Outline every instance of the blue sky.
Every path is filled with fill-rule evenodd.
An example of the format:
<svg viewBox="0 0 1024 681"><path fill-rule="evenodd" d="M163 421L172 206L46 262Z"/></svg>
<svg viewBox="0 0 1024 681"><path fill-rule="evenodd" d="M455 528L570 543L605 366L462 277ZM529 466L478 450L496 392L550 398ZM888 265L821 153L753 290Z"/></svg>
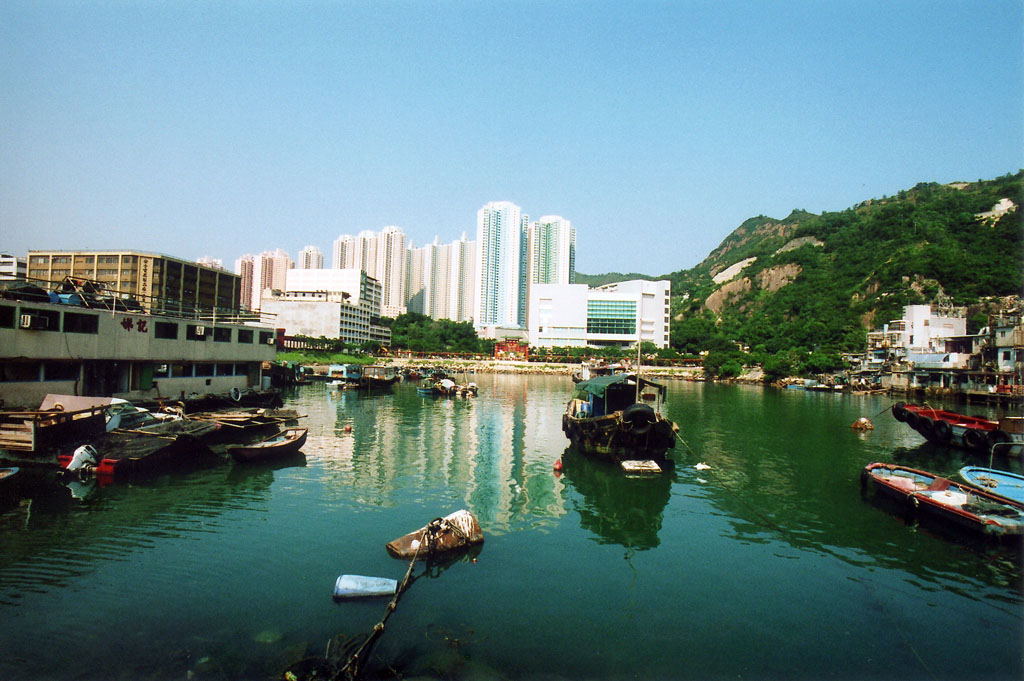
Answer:
<svg viewBox="0 0 1024 681"><path fill-rule="evenodd" d="M397 224L417 245L475 234L476 211L488 201L512 200L531 216L563 215L577 228L577 270L590 274L612 271L663 274L696 265L747 217L838 210L927 181L985 180L1024 168L1024 21L1020 0L943 1L411 2L6 2L0 3L0 250L128 248L193 259L207 254L231 266L242 253L283 248L293 255L309 243L328 253L336 236Z"/></svg>

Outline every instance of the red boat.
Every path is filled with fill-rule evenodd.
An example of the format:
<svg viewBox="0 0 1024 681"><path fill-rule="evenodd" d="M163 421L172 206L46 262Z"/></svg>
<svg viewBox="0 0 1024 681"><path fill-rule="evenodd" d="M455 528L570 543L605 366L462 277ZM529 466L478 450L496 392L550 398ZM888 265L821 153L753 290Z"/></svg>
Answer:
<svg viewBox="0 0 1024 681"><path fill-rule="evenodd" d="M891 411L896 420L905 423L931 442L938 444L948 444L983 453L1019 454L1024 444L1024 417L1004 417L997 421L978 416L971 416L922 405L901 403L894 404Z"/></svg>
<svg viewBox="0 0 1024 681"><path fill-rule="evenodd" d="M906 502L913 511L939 519L950 525L991 536L1024 536L1024 504L991 493L971 485L958 483L932 473L900 465L884 463L870 463L862 472L861 483L865 491L871 484L878 491L893 499Z"/></svg>

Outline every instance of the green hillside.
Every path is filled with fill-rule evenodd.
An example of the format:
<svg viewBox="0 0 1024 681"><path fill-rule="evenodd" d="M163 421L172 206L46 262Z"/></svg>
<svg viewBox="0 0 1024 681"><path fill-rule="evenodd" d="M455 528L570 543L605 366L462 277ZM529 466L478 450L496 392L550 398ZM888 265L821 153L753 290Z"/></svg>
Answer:
<svg viewBox="0 0 1024 681"><path fill-rule="evenodd" d="M865 332L901 315L904 304L938 304L966 308L971 332L985 323L985 313L1006 303L1000 299L1024 294L1021 203L1024 171L993 180L950 184L922 183L895 196L868 200L844 211L814 215L798 209L782 220L761 216L746 220L696 267L671 274L673 301L672 345L682 352L714 351L723 362L738 360L785 364L778 369L823 370L837 363L839 351L864 349ZM984 216L1006 198L1015 206L1001 215ZM752 357L738 356L737 344L749 347Z"/></svg>

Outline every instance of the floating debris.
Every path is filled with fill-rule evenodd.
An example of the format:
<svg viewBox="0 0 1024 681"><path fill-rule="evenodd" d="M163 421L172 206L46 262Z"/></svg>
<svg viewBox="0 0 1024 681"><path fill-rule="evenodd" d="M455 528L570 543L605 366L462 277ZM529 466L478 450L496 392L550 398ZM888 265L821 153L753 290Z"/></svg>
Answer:
<svg viewBox="0 0 1024 681"><path fill-rule="evenodd" d="M386 545L387 550L393 557L408 559L414 558L425 559L437 553L470 546L484 541L483 532L475 516L467 510L459 510L443 518L437 518L421 529L394 540Z"/></svg>
<svg viewBox="0 0 1024 681"><path fill-rule="evenodd" d="M397 580L386 578L355 575L342 575L337 578L334 590L334 599L345 599L384 596L391 596L396 593L398 586Z"/></svg>
<svg viewBox="0 0 1024 681"><path fill-rule="evenodd" d="M703 462L700 462L693 467L697 470L707 470L711 469L711 466Z"/></svg>
<svg viewBox="0 0 1024 681"><path fill-rule="evenodd" d="M857 430L873 430L874 427L872 423L869 419L865 417L861 417L851 424L851 428Z"/></svg>

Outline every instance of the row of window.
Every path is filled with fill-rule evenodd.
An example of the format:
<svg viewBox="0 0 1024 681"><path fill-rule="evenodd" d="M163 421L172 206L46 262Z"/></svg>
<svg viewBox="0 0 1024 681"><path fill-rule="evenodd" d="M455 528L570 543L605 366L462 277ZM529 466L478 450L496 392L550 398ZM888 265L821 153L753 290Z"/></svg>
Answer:
<svg viewBox="0 0 1024 681"><path fill-rule="evenodd" d="M29 361L7 362L0 361L0 382L72 381L80 380L82 363L71 361ZM248 376L250 367L249 363L222 363L203 362L199 363L152 364L152 379L227 376Z"/></svg>
<svg viewBox="0 0 1024 681"><path fill-rule="evenodd" d="M99 314L83 313L26 307L0 306L0 328L21 328L43 331L61 331L69 333L99 334ZM237 330L236 343L252 344L256 338L254 329L217 327L195 324L185 324L185 340L204 341L212 338L214 342L232 342L232 330ZM156 339L178 340L180 323L155 321L147 317L126 317L119 322L125 329L146 333L151 329ZM259 344L271 344L274 335L272 331L259 331Z"/></svg>

